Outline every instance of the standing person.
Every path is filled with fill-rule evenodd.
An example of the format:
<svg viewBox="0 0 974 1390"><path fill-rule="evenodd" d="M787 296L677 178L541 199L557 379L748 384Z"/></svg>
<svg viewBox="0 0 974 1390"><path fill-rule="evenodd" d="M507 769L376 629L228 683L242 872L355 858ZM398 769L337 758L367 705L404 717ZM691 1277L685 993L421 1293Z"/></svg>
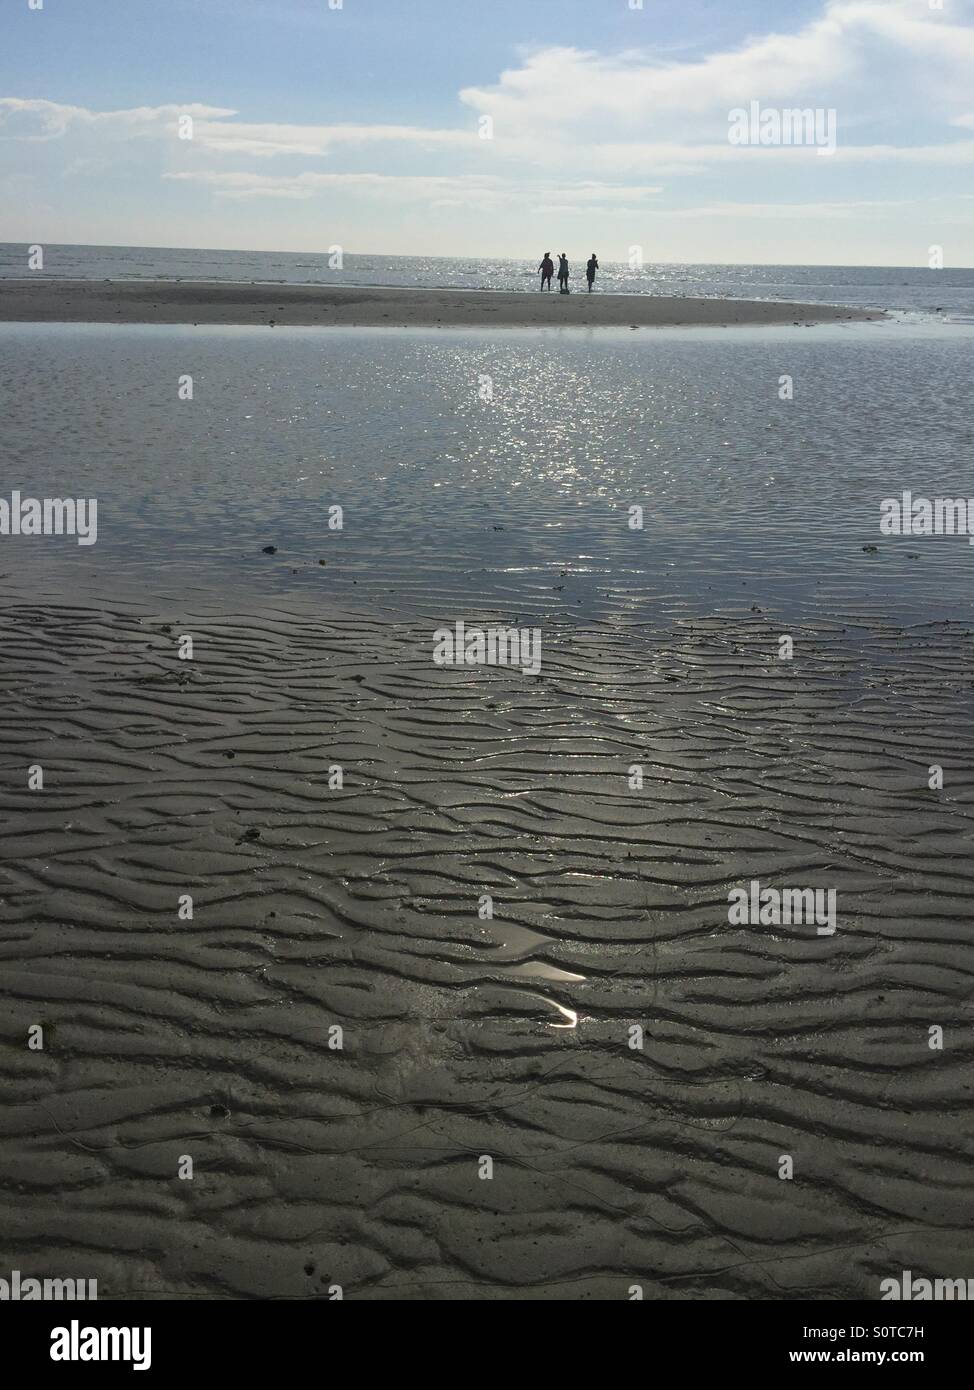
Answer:
<svg viewBox="0 0 974 1390"><path fill-rule="evenodd" d="M552 276L554 271L554 265L550 256L550 252L546 251L539 267L541 275L541 288L542 292L546 288L550 293Z"/></svg>
<svg viewBox="0 0 974 1390"><path fill-rule="evenodd" d="M598 267L597 254L593 252L586 266L586 273L588 285L588 292L591 292Z"/></svg>
<svg viewBox="0 0 974 1390"><path fill-rule="evenodd" d="M567 259L566 253L562 252L559 257L559 263L558 276L560 287L560 292L564 294L568 294L569 265Z"/></svg>

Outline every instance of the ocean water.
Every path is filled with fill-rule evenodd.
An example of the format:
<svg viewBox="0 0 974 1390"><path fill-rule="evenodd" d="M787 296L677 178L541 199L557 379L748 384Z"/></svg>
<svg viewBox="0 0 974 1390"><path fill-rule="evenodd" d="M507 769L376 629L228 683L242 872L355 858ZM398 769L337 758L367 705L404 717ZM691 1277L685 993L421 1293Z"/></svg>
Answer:
<svg viewBox="0 0 974 1390"><path fill-rule="evenodd" d="M472 605L543 617L648 621L693 612L747 613L754 605L783 619L854 611L898 618L965 616L974 597L974 550L963 537L891 538L879 535L880 502L905 490L928 496L973 496L974 429L968 387L974 367L974 329L881 323L809 329L577 333L209 328L4 325L0 328L7 480L36 496L98 496L100 537L93 548L8 539L3 550L46 582L66 567L82 585L95 574L158 584L245 586L255 594L302 592L313 599L373 602L392 612L433 615ZM177 399L177 380L192 374L194 400ZM343 530L327 528L330 505L344 508ZM781 374L793 377L794 399L778 399ZM628 525L632 506L642 507L642 530Z"/></svg>
<svg viewBox="0 0 974 1390"><path fill-rule="evenodd" d="M525 255L524 260L397 256L344 255L342 270L329 269L327 246L318 254L51 245L45 247L45 277L91 279L171 279L360 285L532 291L537 287L536 268L546 247ZM952 268L936 271L921 267L777 266L654 264L646 247L644 265L638 270L607 252L601 256L597 287L604 292L663 295L742 298L840 304L917 313L974 317L974 269ZM28 276L28 247L23 244L0 244L0 279ZM593 248L568 250L576 283L584 281L584 264Z"/></svg>

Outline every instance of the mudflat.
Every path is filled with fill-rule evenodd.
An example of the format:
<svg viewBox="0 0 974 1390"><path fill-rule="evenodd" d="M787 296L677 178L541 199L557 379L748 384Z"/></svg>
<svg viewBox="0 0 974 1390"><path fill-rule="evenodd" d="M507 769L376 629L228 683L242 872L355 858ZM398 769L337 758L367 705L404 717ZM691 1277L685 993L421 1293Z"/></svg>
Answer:
<svg viewBox="0 0 974 1390"><path fill-rule="evenodd" d="M508 292L417 289L394 287L345 287L211 282L38 280L0 283L0 321L374 327L638 327L802 324L873 320L886 317L881 311L829 305L730 299L588 293Z"/></svg>

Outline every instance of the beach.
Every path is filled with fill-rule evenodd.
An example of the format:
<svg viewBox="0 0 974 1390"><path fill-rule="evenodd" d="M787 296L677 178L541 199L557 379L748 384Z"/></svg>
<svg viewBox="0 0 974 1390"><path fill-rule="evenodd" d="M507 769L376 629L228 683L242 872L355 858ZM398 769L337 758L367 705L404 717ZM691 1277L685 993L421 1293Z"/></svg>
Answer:
<svg viewBox="0 0 974 1390"><path fill-rule="evenodd" d="M251 1379L321 1354L323 1302L666 1302L654 1360L725 1374L813 1364L955 1364L966 1352L963 1309L974 1296L974 228L972 208L974 0L834 0L584 4L129 0L125 5L18 0L0 19L7 82L0 95L0 1305L34 1303L6 1322L8 1362L121 1363L174 1384L190 1370Z"/></svg>
<svg viewBox="0 0 974 1390"><path fill-rule="evenodd" d="M8 535L0 542L3 1044L0 1054L0 1255L9 1269L97 1278L100 1299L422 1300L871 1300L898 1270L971 1275L968 1143L974 733L970 668L974 549L962 538L881 536L880 500L908 482L923 450L927 490L949 494L967 421L962 404L931 406L937 381L969 375L974 343L964 328L894 333L842 322L796 336L791 326L540 336L530 330L291 328L6 324L0 330L6 442L25 495L98 498L97 544L69 535ZM456 625L537 631L536 664L439 664L436 634ZM834 924L732 920L729 901L754 886L835 894Z"/></svg>
<svg viewBox="0 0 974 1390"><path fill-rule="evenodd" d="M48 771L44 795L9 786L3 860L5 1017L12 1038L42 1023L46 1050L5 1059L3 1246L22 1266L96 1276L101 1298L251 1298L462 1299L680 1299L873 1299L890 1269L969 1270L962 1228L972 1213L962 1115L967 1090L966 991L973 949L963 923L974 893L968 856L973 737L963 636L938 623L921 632L853 623L796 629L800 660L775 668L777 626L761 617L680 623L653 639L603 623L546 627L543 680L495 669L439 669L430 662L430 627L292 601L256 606L4 599L4 765L40 762ZM839 891L838 933L728 925L727 890L752 879L830 884ZM937 797L917 773L930 748L951 746L952 792ZM176 660L175 634L194 633L195 660ZM927 1048L931 1020L953 1041L943 1054ZM780 1181L781 1155L793 1157L795 1181ZM492 895L494 919L477 914L482 894ZM628 786L631 764L643 767L642 790Z"/></svg>
<svg viewBox="0 0 974 1390"><path fill-rule="evenodd" d="M577 285L572 293L476 291L392 287L240 284L209 282L50 280L0 280L0 322L127 323L224 325L519 328L530 327L643 327L807 324L882 319L883 311L835 305L695 297L589 293Z"/></svg>

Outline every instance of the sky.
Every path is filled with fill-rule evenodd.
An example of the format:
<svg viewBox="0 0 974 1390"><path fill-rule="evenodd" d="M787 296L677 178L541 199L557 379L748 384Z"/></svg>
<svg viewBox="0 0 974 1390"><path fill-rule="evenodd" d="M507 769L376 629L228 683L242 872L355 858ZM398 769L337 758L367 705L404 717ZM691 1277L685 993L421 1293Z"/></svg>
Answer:
<svg viewBox="0 0 974 1390"><path fill-rule="evenodd" d="M604 260L625 260L636 246L647 261L928 266L932 247L941 247L945 266L974 266L974 0L540 0L151 0L0 0L0 241L310 251L535 259L545 247L593 245ZM732 111L801 109L819 112L822 133L835 120L835 146L731 143Z"/></svg>

